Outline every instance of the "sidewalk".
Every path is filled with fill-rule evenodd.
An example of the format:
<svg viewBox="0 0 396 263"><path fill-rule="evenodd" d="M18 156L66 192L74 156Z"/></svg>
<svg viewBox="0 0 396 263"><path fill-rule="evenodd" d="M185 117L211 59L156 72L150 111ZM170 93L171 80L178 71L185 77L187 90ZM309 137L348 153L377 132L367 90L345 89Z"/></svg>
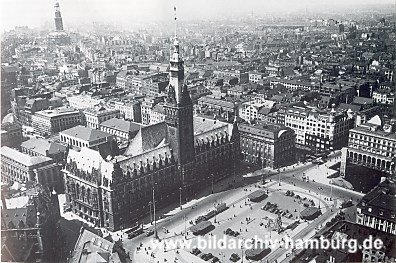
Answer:
<svg viewBox="0 0 396 263"><path fill-rule="evenodd" d="M324 164L318 165L308 170L305 174L308 178L310 181L314 181L323 184L328 185L332 184L332 187L342 190L357 194L364 196L364 194L353 190L353 186L348 182L341 178L342 177L328 178L328 177L337 173L337 171L329 168L329 167L334 165L340 161L340 157L337 157L332 159ZM342 187L333 183L335 182L333 181L340 180L342 179L342 184L343 182L346 186L347 187Z"/></svg>
<svg viewBox="0 0 396 263"><path fill-rule="evenodd" d="M268 168L263 168L249 173L245 175L242 176L244 177L253 177L265 175L272 175L277 174L280 172L287 172L304 166L310 164L308 163L298 163L296 164L295 164L284 167L277 169Z"/></svg>

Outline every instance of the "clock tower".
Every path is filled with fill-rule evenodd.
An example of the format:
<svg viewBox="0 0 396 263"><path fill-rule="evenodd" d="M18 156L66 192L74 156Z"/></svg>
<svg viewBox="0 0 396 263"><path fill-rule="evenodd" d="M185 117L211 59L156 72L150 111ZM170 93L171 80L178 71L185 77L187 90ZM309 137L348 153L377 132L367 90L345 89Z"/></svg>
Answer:
<svg viewBox="0 0 396 263"><path fill-rule="evenodd" d="M183 186L186 187L193 178L195 153L194 146L193 121L193 106L187 87L184 83L184 62L181 56L179 44L175 29L175 34L173 46L173 52L170 57L170 76L169 85L167 89L168 95L164 106L165 114L165 121L168 126L168 138L171 146L174 152L174 156L178 163L182 178Z"/></svg>

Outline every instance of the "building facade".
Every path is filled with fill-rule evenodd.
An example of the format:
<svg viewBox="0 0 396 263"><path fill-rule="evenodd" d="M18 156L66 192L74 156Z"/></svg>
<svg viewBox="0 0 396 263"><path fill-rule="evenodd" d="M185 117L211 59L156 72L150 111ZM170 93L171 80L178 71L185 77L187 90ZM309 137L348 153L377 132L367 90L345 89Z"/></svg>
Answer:
<svg viewBox="0 0 396 263"><path fill-rule="evenodd" d="M260 110L264 109L268 109L268 111L271 111L275 104L275 102L273 101L267 100L257 101L253 101L245 102L240 106L239 111L239 117L245 120L245 121L249 121L256 120L260 118Z"/></svg>
<svg viewBox="0 0 396 263"><path fill-rule="evenodd" d="M101 146L109 143L114 140L114 136L108 133L94 129L82 126L77 126L70 129L62 131L59 135L60 142L70 146L71 147L78 147L97 148Z"/></svg>
<svg viewBox="0 0 396 263"><path fill-rule="evenodd" d="M45 110L37 112L32 116L32 125L35 131L39 134L43 136L50 136L58 133L62 131L73 127L81 124L81 112L72 108L58 108L53 110Z"/></svg>
<svg viewBox="0 0 396 263"><path fill-rule="evenodd" d="M396 235L396 210L394 205L393 205L396 201L396 191L395 182L390 180L385 180L363 197L357 206L356 223L362 225L384 232Z"/></svg>
<svg viewBox="0 0 396 263"><path fill-rule="evenodd" d="M1 124L1 145L4 146L13 147L17 147L21 144L23 136L22 135L22 126L18 124L8 123L5 123Z"/></svg>
<svg viewBox="0 0 396 263"><path fill-rule="evenodd" d="M99 130L107 133L110 134L114 135L118 143L123 144L127 143L130 140L136 135L139 130L141 126L140 124L125 120L121 119L114 118L103 122L99 125Z"/></svg>
<svg viewBox="0 0 396 263"><path fill-rule="evenodd" d="M294 130L296 134L296 144L307 147L316 152L325 151L331 151L339 149L347 145L349 129L353 128L354 122L354 118L351 112L340 111L336 112L334 109L321 111L315 108L299 107L295 106L287 109L284 113L284 125ZM278 118L278 119L283 121L283 115L282 119Z"/></svg>
<svg viewBox="0 0 396 263"><path fill-rule="evenodd" d="M293 163L295 160L295 138L296 136L294 132L291 128L287 128L281 125L248 125L242 124L239 126L240 138L240 145L243 157L246 162L255 164L264 167L278 168Z"/></svg>
<svg viewBox="0 0 396 263"><path fill-rule="evenodd" d="M1 182L7 184L12 184L16 182L23 183L30 181L52 188L58 191L62 189L62 179L59 167L50 157L38 156L32 157L28 155L11 148L5 146L1 148Z"/></svg>
<svg viewBox="0 0 396 263"><path fill-rule="evenodd" d="M97 108L92 108L84 110L83 113L85 117L85 122L87 127L90 128L94 129L98 129L100 124L105 121L115 118L119 118L120 116L120 111L116 109L106 109L103 107L99 107Z"/></svg>
<svg viewBox="0 0 396 263"><path fill-rule="evenodd" d="M140 101L133 101L131 102L116 102L114 103L114 107L115 109L120 111L120 115L123 116L124 119L139 123L142 122L141 105Z"/></svg>
<svg viewBox="0 0 396 263"><path fill-rule="evenodd" d="M346 166L348 162L355 164L360 165L390 173L395 173L396 169L396 164L395 160L396 156L396 133L392 131L384 132L378 124L366 123L349 131L349 139L348 146L342 150L342 159L340 171L341 175L345 175Z"/></svg>

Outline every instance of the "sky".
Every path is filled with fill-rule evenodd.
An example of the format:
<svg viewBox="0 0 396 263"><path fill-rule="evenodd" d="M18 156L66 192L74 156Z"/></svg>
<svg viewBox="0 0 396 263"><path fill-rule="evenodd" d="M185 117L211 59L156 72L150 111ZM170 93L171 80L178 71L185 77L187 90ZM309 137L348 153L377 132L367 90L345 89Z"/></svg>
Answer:
<svg viewBox="0 0 396 263"><path fill-rule="evenodd" d="M287 12L306 9L313 12L318 9L325 10L330 7L336 7L340 8L370 4L394 4L396 0L333 0L329 1L323 0L59 0L64 23L66 30L68 24L77 24L86 22L101 21L108 23L120 23L127 24L136 21L162 21L171 20L173 16L173 6L177 5L177 14L179 20L197 19L212 19L224 17L248 15L252 13L259 15L261 14L275 12ZM0 23L1 31L11 29L17 26L39 27L48 22L52 23L54 15L54 8L55 0L0 0Z"/></svg>

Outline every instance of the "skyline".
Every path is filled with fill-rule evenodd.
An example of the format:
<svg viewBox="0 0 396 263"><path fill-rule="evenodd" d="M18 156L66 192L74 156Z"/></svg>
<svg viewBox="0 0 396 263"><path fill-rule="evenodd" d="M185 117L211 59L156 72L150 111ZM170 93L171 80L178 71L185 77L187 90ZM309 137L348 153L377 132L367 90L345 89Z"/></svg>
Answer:
<svg viewBox="0 0 396 263"><path fill-rule="evenodd" d="M237 0L231 0L227 1L221 0L212 1L206 0L194 2L192 1L170 0L150 0L142 2L134 0L120 0L110 3L103 0L96 1L88 0L68 0L66 1L59 1L62 14L65 21L65 28L72 27L82 23L99 22L119 24L128 26L134 23L145 22L156 22L169 20L173 15L173 6L177 6L177 14L179 20L203 19L204 20L210 19L229 18L235 16L246 16L251 14L260 15L283 12L288 13L294 13L302 11L315 12L322 10L332 11L337 9L348 8L355 8L373 4L378 5L394 4L394 0L383 0L379 1L371 0L349 0L347 1L335 0L330 3L320 3L310 0L303 0L298 2L287 0L251 0L243 5ZM16 26L40 27L48 23L52 23L54 16L54 0L28 1L30 0L4 0L0 17L0 26L2 32L12 29ZM79 5L78 9L74 8Z"/></svg>

